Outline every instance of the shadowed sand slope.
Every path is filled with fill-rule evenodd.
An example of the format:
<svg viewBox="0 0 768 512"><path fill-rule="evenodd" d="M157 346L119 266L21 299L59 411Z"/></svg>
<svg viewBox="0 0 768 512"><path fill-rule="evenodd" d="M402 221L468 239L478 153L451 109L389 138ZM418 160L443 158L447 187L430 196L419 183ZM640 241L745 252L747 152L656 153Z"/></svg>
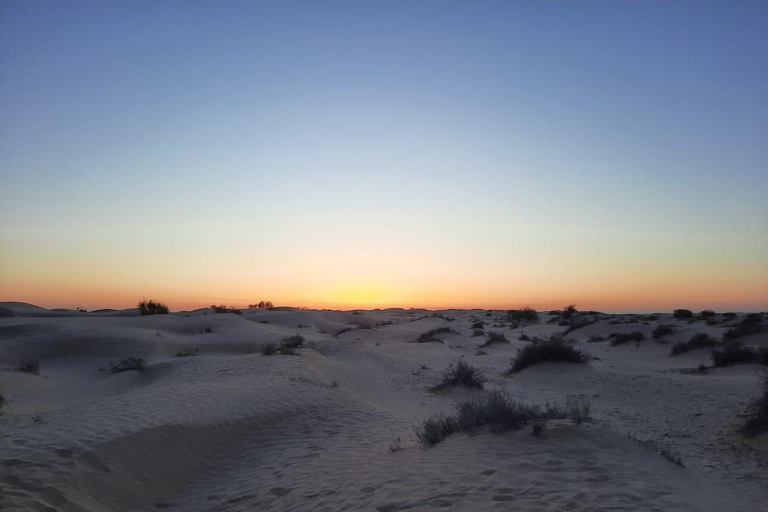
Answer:
<svg viewBox="0 0 768 512"><path fill-rule="evenodd" d="M0 317L0 391L7 400L0 421L0 509L24 511L170 511L509 510L760 511L768 498L768 457L762 437L747 441L737 432L750 401L760 394L765 366L751 364L689 372L710 361L708 348L670 357L670 345L703 331L718 338L739 320L723 318L722 323L682 322L665 315L654 318L608 315L589 317L590 323L567 334L575 346L594 357L590 364L544 363L509 376L510 358L528 342L519 340L520 334L547 336L568 328L544 316L536 324L510 324L503 312L465 311L428 312L397 309L361 312L278 310L215 315L209 310L151 317L53 312L25 304L3 303L15 315ZM567 420L551 420L540 437L531 436L531 428L501 433L456 434L426 450L417 441L412 428L434 412L452 413L458 401L488 392L462 387L437 393L430 391L448 364L466 360L487 377L486 390L500 390L531 403L564 404L567 395L584 394L592 404L593 421L578 426ZM297 333L305 339L295 355L262 355L261 347ZM503 332L510 343L496 343L479 350L486 338L472 335L472 324L482 320L487 330ZM146 370L111 373L110 364L128 356L145 358ZM647 339L615 346L593 337L640 330ZM40 359L40 375L14 371L24 356ZM660 342L650 338L653 328L662 324L674 324L677 330ZM414 343L420 334L443 327L437 342ZM745 338L756 347L766 343L765 332ZM679 456L685 468L667 460ZM175 357L186 350L195 356Z"/></svg>

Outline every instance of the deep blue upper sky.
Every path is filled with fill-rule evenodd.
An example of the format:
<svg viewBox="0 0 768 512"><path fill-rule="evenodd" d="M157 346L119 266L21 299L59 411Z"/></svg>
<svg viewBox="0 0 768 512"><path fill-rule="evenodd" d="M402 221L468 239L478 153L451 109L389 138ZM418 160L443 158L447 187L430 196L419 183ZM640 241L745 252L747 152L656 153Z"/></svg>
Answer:
<svg viewBox="0 0 768 512"><path fill-rule="evenodd" d="M509 288L521 278L513 270L565 250L593 275L627 260L615 273L647 271L649 280L663 280L683 269L717 269L745 268L765 286L768 171L768 2L588 2L419 1L415 2L58 1L54 2L10 0L0 4L0 247L0 264L22 266L27 273L72 273L91 280L95 260L106 276L126 267L138 251L158 251L163 270L195 275L200 261L178 262L191 252L203 251L206 258L243 256L242 266L264 254L292 255L300 238L328 261L340 258L334 251L343 243L356 243L359 258L376 260L379 240L392 241L388 255L414 258L455 257L435 279L458 274L468 260L489 265ZM382 271L383 289L420 273L395 265ZM42 250L62 255L56 270L33 261ZM159 291L184 294L172 278ZM343 278L356 284L373 266ZM28 281L0 275L21 290ZM237 299L232 285L219 296ZM768 297L768 291L756 289L749 297ZM235 232L255 233L244 241ZM481 244L486 253L469 251Z"/></svg>

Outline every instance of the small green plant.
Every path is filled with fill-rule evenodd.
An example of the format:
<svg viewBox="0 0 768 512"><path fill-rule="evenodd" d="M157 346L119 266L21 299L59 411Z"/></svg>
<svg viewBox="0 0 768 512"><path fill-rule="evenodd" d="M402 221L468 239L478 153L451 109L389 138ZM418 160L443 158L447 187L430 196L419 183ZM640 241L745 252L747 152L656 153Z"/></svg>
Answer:
<svg viewBox="0 0 768 512"><path fill-rule="evenodd" d="M558 362L587 363L589 359L588 355L581 351L575 348L565 340L557 336L553 336L546 340L542 340L528 345L523 348L518 350L517 354L512 360L512 365L509 373L518 372L530 366L547 362Z"/></svg>
<svg viewBox="0 0 768 512"><path fill-rule="evenodd" d="M161 314L169 314L169 308L164 303L157 301L144 299L139 302L137 307L142 316Z"/></svg>
<svg viewBox="0 0 768 512"><path fill-rule="evenodd" d="M24 357L20 362L17 367L17 371L38 375L39 375L39 368L40 364L38 359L33 357Z"/></svg>
<svg viewBox="0 0 768 512"><path fill-rule="evenodd" d="M460 385L482 389L486 378L475 368L464 361L459 361L455 364L450 364L446 370L441 375L441 382L432 388L432 391L440 391Z"/></svg>
<svg viewBox="0 0 768 512"><path fill-rule="evenodd" d="M278 350L276 345L272 343L268 343L262 346L262 354L266 356L269 356L275 354Z"/></svg>
<svg viewBox="0 0 768 512"><path fill-rule="evenodd" d="M137 357L128 357L120 360L119 362L111 364L111 371L114 373L118 373L131 370L142 371L146 369L146 363L145 359Z"/></svg>
<svg viewBox="0 0 768 512"><path fill-rule="evenodd" d="M199 353L199 348L195 347L194 349L192 348L186 348L176 353L176 357L186 357L195 356Z"/></svg>

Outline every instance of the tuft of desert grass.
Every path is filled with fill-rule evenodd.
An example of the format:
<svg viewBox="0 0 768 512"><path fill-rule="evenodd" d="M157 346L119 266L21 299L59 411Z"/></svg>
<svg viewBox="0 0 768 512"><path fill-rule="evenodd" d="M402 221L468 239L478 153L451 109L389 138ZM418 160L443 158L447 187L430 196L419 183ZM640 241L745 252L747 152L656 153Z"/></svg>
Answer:
<svg viewBox="0 0 768 512"><path fill-rule="evenodd" d="M146 363L145 359L138 357L128 357L120 360L119 362L110 364L110 368L113 373L117 373L134 370L139 371L143 371L146 367Z"/></svg>
<svg viewBox="0 0 768 512"><path fill-rule="evenodd" d="M450 364L446 370L441 373L441 382L435 386L431 388L435 392L462 385L475 388L482 389L486 379L478 369L461 360L454 364Z"/></svg>
<svg viewBox="0 0 768 512"><path fill-rule="evenodd" d="M541 340L535 343L530 344L523 348L518 350L517 354L512 360L512 365L509 371L511 373L517 372L532 365L548 362L558 362L587 363L589 359L587 354L575 348L565 340L557 336L553 336L546 340Z"/></svg>

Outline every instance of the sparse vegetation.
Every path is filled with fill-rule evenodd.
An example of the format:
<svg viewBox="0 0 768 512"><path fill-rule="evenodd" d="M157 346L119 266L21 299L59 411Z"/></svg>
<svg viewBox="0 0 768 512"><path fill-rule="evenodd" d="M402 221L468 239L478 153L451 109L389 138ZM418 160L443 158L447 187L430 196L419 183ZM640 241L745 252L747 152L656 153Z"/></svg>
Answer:
<svg viewBox="0 0 768 512"><path fill-rule="evenodd" d="M194 356L198 354L199 350L196 346L194 349L190 348L186 348L176 353L176 357L185 357Z"/></svg>
<svg viewBox="0 0 768 512"><path fill-rule="evenodd" d="M700 317L705 319L707 318L711 318L715 316L716 316L716 312L712 310L702 310L700 313Z"/></svg>
<svg viewBox="0 0 768 512"><path fill-rule="evenodd" d="M138 303L138 307L139 311L143 316L159 314L169 314L169 308L164 303L157 301L144 299Z"/></svg>
<svg viewBox="0 0 768 512"><path fill-rule="evenodd" d="M268 343L262 346L262 354L266 356L269 356L275 354L278 350L276 345L272 343Z"/></svg>
<svg viewBox="0 0 768 512"><path fill-rule="evenodd" d="M523 332L519 335L518 339L521 341L529 341L531 340L530 336Z"/></svg>
<svg viewBox="0 0 768 512"><path fill-rule="evenodd" d="M270 301L263 301L263 300L257 303L248 305L248 309L261 309L270 310L274 309L274 304ZM308 308L304 308L305 311ZM302 310L301 306L299 309Z"/></svg>
<svg viewBox="0 0 768 512"><path fill-rule="evenodd" d="M473 322L471 326L474 329L484 329L485 323L481 321L478 320L478 321Z"/></svg>
<svg viewBox="0 0 768 512"><path fill-rule="evenodd" d="M485 342L482 346L488 346L495 343L509 343L509 341L503 333L495 331L491 331L487 334Z"/></svg>
<svg viewBox="0 0 768 512"><path fill-rule="evenodd" d="M548 405L540 407L516 401L501 391L494 391L459 403L455 415L450 417L440 414L433 415L425 419L420 426L415 428L415 433L420 442L427 446L435 445L454 433L461 431L472 432L478 429L488 427L495 432L510 430L518 430L527 424L534 422L543 426L543 422L549 419L567 419L567 414L555 407Z"/></svg>
<svg viewBox="0 0 768 512"><path fill-rule="evenodd" d="M720 350L713 350L711 355L714 366L721 367L737 364L752 363L758 362L758 353L751 347L744 346L737 342L729 342Z"/></svg>
<svg viewBox="0 0 768 512"><path fill-rule="evenodd" d="M4 395L0 391L0 414L1 414L3 409L7 402L7 400Z"/></svg>
<svg viewBox="0 0 768 512"><path fill-rule="evenodd" d="M225 305L211 305L210 308L217 314L222 314L231 313L239 315L243 314L241 310L236 308L230 308Z"/></svg>
<svg viewBox="0 0 768 512"><path fill-rule="evenodd" d="M693 318L693 313L691 310L683 309L677 309L673 311L673 318L680 319L689 319Z"/></svg>
<svg viewBox="0 0 768 512"><path fill-rule="evenodd" d="M416 340L417 343L432 342L443 342L436 335L443 334L459 334L456 331L448 327L439 327L420 334Z"/></svg>
<svg viewBox="0 0 768 512"><path fill-rule="evenodd" d="M290 346L281 346L280 350L280 354L283 355L297 355L296 349Z"/></svg>
<svg viewBox="0 0 768 512"><path fill-rule="evenodd" d="M673 335L676 330L675 326L667 324L663 325L660 325L653 329L652 333L652 337L657 340L669 335Z"/></svg>
<svg viewBox="0 0 768 512"><path fill-rule="evenodd" d="M24 357L19 363L17 367L17 371L39 375L39 359L32 357Z"/></svg>
<svg viewBox="0 0 768 512"><path fill-rule="evenodd" d="M304 345L304 338L300 335L291 335L293 336L286 337L281 340L281 346L283 347L296 348Z"/></svg>
<svg viewBox="0 0 768 512"><path fill-rule="evenodd" d="M114 373L118 373L131 370L142 371L146 369L146 363L145 359L138 357L128 357L123 359L116 363L112 363L110 366L111 371Z"/></svg>
<svg viewBox="0 0 768 512"><path fill-rule="evenodd" d="M759 323L762 317L758 312L745 316L737 326L727 330L723 335L723 340L734 340L748 335L760 333L763 330Z"/></svg>
<svg viewBox="0 0 768 512"><path fill-rule="evenodd" d="M581 394L577 395L568 395L566 399L566 409L565 411L568 418L572 420L578 425L589 420L591 411L591 403L587 395Z"/></svg>
<svg viewBox="0 0 768 512"><path fill-rule="evenodd" d="M573 304L566 306L563 310L562 315L564 319L571 319L577 312L577 310L574 304Z"/></svg>
<svg viewBox="0 0 768 512"><path fill-rule="evenodd" d="M553 336L546 340L541 340L535 343L530 344L523 348L518 350L517 355L513 358L510 373L518 372L527 367L538 364L548 362L560 362L583 363L588 362L589 358L585 353L575 348L563 338L557 336Z"/></svg>
<svg viewBox="0 0 768 512"><path fill-rule="evenodd" d="M525 321L532 322L537 321L539 316L538 313L534 308L525 307L517 310L509 310L507 314L510 320L515 321Z"/></svg>
<svg viewBox="0 0 768 512"><path fill-rule="evenodd" d="M718 345L718 341L707 334L703 333L697 333L691 337L689 341L676 343L672 348L671 355L675 356L692 350L709 347L714 347Z"/></svg>
<svg viewBox="0 0 768 512"><path fill-rule="evenodd" d="M761 398L752 403L750 408L751 415L744 425L742 430L747 435L755 435L768 432L768 379L765 380L765 390Z"/></svg>
<svg viewBox="0 0 768 512"><path fill-rule="evenodd" d="M611 346L616 346L634 341L639 342L645 339L645 335L639 331L635 331L630 333L611 333L609 336Z"/></svg>
<svg viewBox="0 0 768 512"><path fill-rule="evenodd" d="M464 385L470 387L482 389L486 378L475 368L464 361L459 361L455 364L450 364L446 370L441 373L441 382L430 389L433 391L440 391L460 385Z"/></svg>
<svg viewBox="0 0 768 512"><path fill-rule="evenodd" d="M601 342L606 340L607 339L602 336L598 335L592 335L587 341L588 343L592 343Z"/></svg>
<svg viewBox="0 0 768 512"><path fill-rule="evenodd" d="M473 337L485 336L484 335L485 333L483 329L473 329L472 336Z"/></svg>

